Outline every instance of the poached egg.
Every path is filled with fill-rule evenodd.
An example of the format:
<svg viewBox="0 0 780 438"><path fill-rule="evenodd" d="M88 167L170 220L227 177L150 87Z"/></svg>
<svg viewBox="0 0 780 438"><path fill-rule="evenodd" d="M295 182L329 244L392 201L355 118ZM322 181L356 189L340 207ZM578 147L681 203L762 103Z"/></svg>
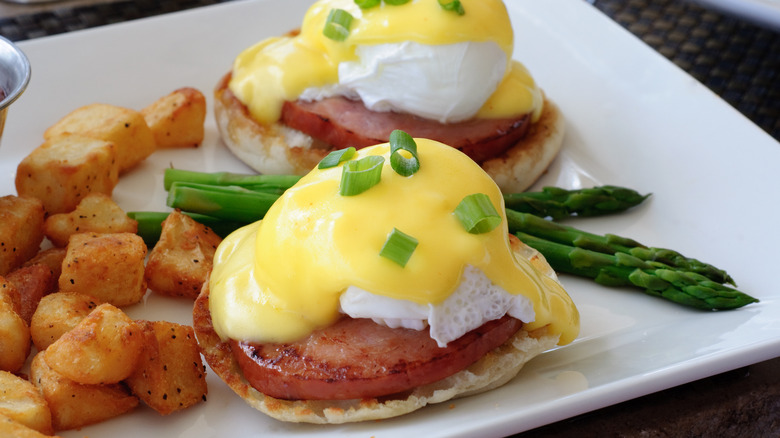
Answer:
<svg viewBox="0 0 780 438"><path fill-rule="evenodd" d="M380 4L363 10L352 0L319 0L306 13L299 34L266 39L243 51L234 62L229 88L248 108L253 117L262 123L272 123L279 120L284 101L315 100L336 96L359 99L371 110L404 112L445 123L457 122L476 117L506 117L532 113L534 120L542 112L543 96L528 70L519 62L512 59L514 35L505 5L499 0L460 0L465 11L463 15L443 9L437 0L413 0L401 5ZM323 34L331 10L345 10L352 18L347 37L342 42L331 39Z"/></svg>
<svg viewBox="0 0 780 438"><path fill-rule="evenodd" d="M210 309L215 330L221 337L260 343L292 342L333 323L346 314L355 318L371 318L382 324L421 330L430 326L431 335L441 346L490 320L508 314L524 321L528 330L548 326L550 332L560 334L559 344L571 343L579 331L579 315L570 297L552 275L538 271L529 260L514 253L510 247L502 195L494 181L466 155L437 141L415 138L420 169L410 176L402 176L391 167L390 146L386 143L358 150L352 160L373 156L384 157L379 183L354 197L339 194L344 164L324 169L315 168L281 196L262 220L233 232L218 247L210 280ZM477 235L467 231L454 213L461 200L476 193L485 195L501 218L499 226ZM383 245L394 228L418 241L405 266L380 255Z"/></svg>

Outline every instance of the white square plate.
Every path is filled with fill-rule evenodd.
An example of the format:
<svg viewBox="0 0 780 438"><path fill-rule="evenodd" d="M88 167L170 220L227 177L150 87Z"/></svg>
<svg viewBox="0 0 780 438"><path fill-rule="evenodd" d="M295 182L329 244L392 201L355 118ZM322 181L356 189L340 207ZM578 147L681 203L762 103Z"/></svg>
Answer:
<svg viewBox="0 0 780 438"><path fill-rule="evenodd" d="M614 183L654 194L645 204L625 214L604 218L572 221L575 225L598 233L611 232L654 246L671 248L727 269L743 290L762 301L731 312L703 312L686 308L630 290L604 288L579 278L561 277L583 315L581 336L572 344L539 356L508 384L489 393L430 407L394 420L329 427L280 423L250 409L210 372L208 402L164 418L145 407L102 424L62 433L63 437L117 437L162 436L192 437L298 435L374 437L405 436L501 436L529 429L666 388L780 355L780 288L774 277L778 243L780 145L717 96L582 0L506 0L516 33L515 56L527 65L548 95L560 105L569 123L563 152L538 185L575 187ZM13 182L17 163L42 141L42 131L72 110L88 103L103 102L139 109L180 86L195 86L208 95L211 109L211 90L241 50L265 37L280 34L298 26L311 0L266 0L229 3L19 43L31 60L33 76L27 91L11 109L0 151L0 194L15 193ZM157 152L138 168L127 174L116 188L114 199L126 210L165 210L162 171L171 165L182 169L249 171L220 144L213 117L208 116L205 142L200 149ZM191 302L148 295L144 303L126 309L133 317L191 323Z"/></svg>

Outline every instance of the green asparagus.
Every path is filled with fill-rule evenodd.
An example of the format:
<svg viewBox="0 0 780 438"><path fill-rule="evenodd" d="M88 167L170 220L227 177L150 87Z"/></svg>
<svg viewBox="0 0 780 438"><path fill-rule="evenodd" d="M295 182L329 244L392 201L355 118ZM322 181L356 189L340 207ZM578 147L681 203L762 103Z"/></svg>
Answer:
<svg viewBox="0 0 780 438"><path fill-rule="evenodd" d="M250 190L278 194L282 193L300 180L301 176L295 175L242 174L227 172L218 172L210 173L169 168L164 172L164 187L167 192L175 182L182 182L193 183L217 186L238 186Z"/></svg>
<svg viewBox="0 0 780 438"><path fill-rule="evenodd" d="M711 280L698 273L672 269L659 264L642 260L629 254L619 252L613 255L558 243L518 231L513 233L526 244L538 250L556 271L594 279L596 283L607 286L631 286L641 288L645 293L663 298L679 304L706 310L723 310L739 308L748 304L758 302L758 300L742 292Z"/></svg>
<svg viewBox="0 0 780 438"><path fill-rule="evenodd" d="M171 212L131 211L126 213L129 217L137 221L138 225L137 233L144 241L149 248L153 247L159 239L162 231L162 223ZM233 231L248 223L230 221L200 214L188 212L181 212L186 214L198 222L210 228L218 235L224 238Z"/></svg>
<svg viewBox="0 0 780 438"><path fill-rule="evenodd" d="M607 185L598 187L569 190L556 187L544 187L541 191L504 194L506 208L543 217L550 217L555 221L572 215L581 216L595 216L620 212L642 203L650 194L642 195L634 190L616 186Z"/></svg>
<svg viewBox="0 0 780 438"><path fill-rule="evenodd" d="M522 232L551 241L612 255L619 253L629 254L642 260L650 262L661 263L667 267L697 273L719 283L727 283L735 285L734 280L723 270L695 259L686 257L678 252L669 249L648 247L634 240L612 234L599 235L583 231L575 228L550 221L535 215L507 209L507 218L510 232Z"/></svg>
<svg viewBox="0 0 780 438"><path fill-rule="evenodd" d="M171 184L166 203L170 208L178 208L184 211L202 214L216 218L239 222L252 222L263 217L273 203L279 198L279 194L255 191L236 186L219 186L203 184L182 182L175 182Z"/></svg>

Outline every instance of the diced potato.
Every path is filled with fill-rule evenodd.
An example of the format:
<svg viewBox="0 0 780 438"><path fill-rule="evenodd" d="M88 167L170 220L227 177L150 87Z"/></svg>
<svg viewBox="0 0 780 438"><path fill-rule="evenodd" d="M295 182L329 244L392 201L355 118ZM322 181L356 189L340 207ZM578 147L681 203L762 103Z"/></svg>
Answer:
<svg viewBox="0 0 780 438"><path fill-rule="evenodd" d="M94 233L79 233L71 236L59 279L59 287L61 292L73 292L89 294L102 301L121 307L139 302L146 293L147 287L144 278L144 262L147 250L142 238L137 235L129 233L100 234Z"/></svg>
<svg viewBox="0 0 780 438"><path fill-rule="evenodd" d="M128 377L133 371L143 348L143 337L137 324L121 310L105 302L97 307L71 330L65 333L45 350L44 355L47 364L56 371L69 379L82 384L109 384L116 383Z"/></svg>
<svg viewBox="0 0 780 438"><path fill-rule="evenodd" d="M138 399L129 392L123 384L98 385L83 385L66 378L49 367L41 352L34 357L31 364L31 381L40 389L50 408L53 428L58 431L78 428L110 419L132 410L138 405Z"/></svg>
<svg viewBox="0 0 780 438"><path fill-rule="evenodd" d="M110 233L137 233L138 223L132 219L107 195L100 193L90 193L81 200L74 210L68 213L53 214L46 218L43 226L44 234L55 246L60 247L66 246L71 235L81 232Z"/></svg>
<svg viewBox="0 0 780 438"><path fill-rule="evenodd" d="M30 330L33 343L38 351L43 351L65 333L71 330L97 307L102 302L89 295L77 293L56 292L42 298L31 319Z"/></svg>
<svg viewBox="0 0 780 438"><path fill-rule="evenodd" d="M6 281L14 285L20 296L19 314L28 325L42 297L55 289L57 284L57 279L53 278L51 269L44 265L38 264L24 267L23 267L9 273L6 277Z"/></svg>
<svg viewBox="0 0 780 438"><path fill-rule="evenodd" d="M22 160L18 166L15 181L17 192L21 195L39 198L48 214L62 213L72 211L84 197L90 193L102 193L110 196L118 181L117 148L113 143L79 135L68 135L48 139Z"/></svg>
<svg viewBox="0 0 780 438"><path fill-rule="evenodd" d="M152 103L141 111L147 123L152 130L157 148L175 148L198 147L204 139L204 123L206 115L206 98L199 90L189 87L185 87L176 90Z"/></svg>
<svg viewBox="0 0 780 438"><path fill-rule="evenodd" d="M55 279L55 287L57 287L56 280L58 280L62 269L62 262L64 259L66 252L66 248L59 248L53 247L41 251L31 259L24 263L23 267L32 266L38 264L48 267L52 273L52 278Z"/></svg>
<svg viewBox="0 0 780 438"><path fill-rule="evenodd" d="M4 277L0 275L0 301L5 301L17 314L21 314L21 294L14 283L9 281Z"/></svg>
<svg viewBox="0 0 780 438"><path fill-rule="evenodd" d="M145 272L145 277L149 287L154 292L170 296L183 297L194 299L198 296L205 278L211 270L215 251L222 239L210 229L177 210L172 212L163 222L160 239L150 253Z"/></svg>
<svg viewBox="0 0 780 438"><path fill-rule="evenodd" d="M164 321L136 321L144 333L144 348L135 371L126 381L132 392L148 405L163 416L206 400L207 386L205 378L205 369L192 327Z"/></svg>
<svg viewBox="0 0 780 438"><path fill-rule="evenodd" d="M107 104L96 103L81 107L73 111L45 131L44 136L47 140L69 134L76 134L113 143L116 147L117 159L120 174L132 168L147 158L155 149L154 137L142 114L135 110Z"/></svg>
<svg viewBox="0 0 780 438"><path fill-rule="evenodd" d="M38 252L43 238L43 223L46 212L40 200L30 197L8 195L0 198L0 275L4 275L19 267Z"/></svg>
<svg viewBox="0 0 780 438"><path fill-rule="evenodd" d="M19 422L7 416L0 413L0 436L4 437L23 438L59 438L57 437L43 434L34 429L30 428Z"/></svg>
<svg viewBox="0 0 780 438"><path fill-rule="evenodd" d="M50 410L46 401L37 387L27 380L6 371L0 371L0 413L36 431L49 435L53 433Z"/></svg>
<svg viewBox="0 0 780 438"><path fill-rule="evenodd" d="M0 370L14 372L18 372L23 366L31 350L30 331L28 326L22 318L14 309L13 304L2 296L0 299Z"/></svg>

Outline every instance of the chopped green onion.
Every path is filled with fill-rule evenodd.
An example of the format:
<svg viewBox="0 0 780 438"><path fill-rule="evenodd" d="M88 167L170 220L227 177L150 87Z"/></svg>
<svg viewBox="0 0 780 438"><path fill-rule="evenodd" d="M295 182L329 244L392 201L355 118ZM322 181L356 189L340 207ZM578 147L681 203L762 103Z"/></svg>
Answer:
<svg viewBox="0 0 780 438"><path fill-rule="evenodd" d="M339 188L339 193L343 196L352 196L357 195L369 189L379 183L384 162L384 157L373 155L354 161L347 161L342 168L342 175Z"/></svg>
<svg viewBox="0 0 780 438"><path fill-rule="evenodd" d="M460 1L461 0L437 0L443 10L455 12L459 15L465 15L465 10Z"/></svg>
<svg viewBox="0 0 780 438"><path fill-rule="evenodd" d="M419 170L420 164L417 154L417 145L413 138L406 132L399 130L393 130L389 138L389 142L391 150L390 157L391 166L396 172L402 176L410 176ZM405 151L412 155L410 158L405 157L401 151Z"/></svg>
<svg viewBox="0 0 780 438"><path fill-rule="evenodd" d="M397 263L404 268L418 244L418 240L413 237L406 234L395 228L389 234L380 252L380 256L384 257Z"/></svg>
<svg viewBox="0 0 780 438"><path fill-rule="evenodd" d="M357 150L353 147L346 148L330 152L327 156L322 159L318 165L318 169L322 169L331 168L336 166L342 162L350 160L354 155Z"/></svg>
<svg viewBox="0 0 780 438"><path fill-rule="evenodd" d="M483 193L477 193L465 196L453 212L460 221L463 226L469 233L476 234L486 233L497 227L501 222L501 217L493 205L489 197Z"/></svg>
<svg viewBox="0 0 780 438"><path fill-rule="evenodd" d="M335 41L344 41L348 36L353 18L350 13L342 9L332 9L329 13L323 31L323 35Z"/></svg>
<svg viewBox="0 0 780 438"><path fill-rule="evenodd" d="M384 0L385 3L391 5L402 5L407 3L411 0Z"/></svg>
<svg viewBox="0 0 780 438"><path fill-rule="evenodd" d="M381 2L381 0L354 0L355 4L359 6L362 9L367 9L372 8L379 5Z"/></svg>

